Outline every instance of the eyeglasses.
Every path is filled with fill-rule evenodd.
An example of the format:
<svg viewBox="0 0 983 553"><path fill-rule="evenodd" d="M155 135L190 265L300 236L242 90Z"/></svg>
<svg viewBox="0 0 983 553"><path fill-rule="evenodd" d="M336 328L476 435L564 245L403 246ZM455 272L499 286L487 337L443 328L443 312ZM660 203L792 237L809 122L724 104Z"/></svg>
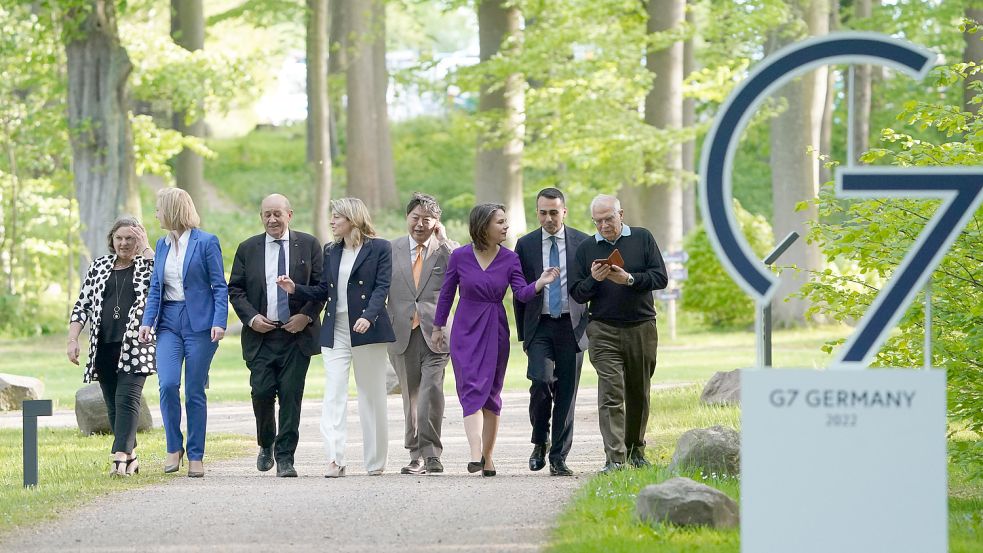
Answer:
<svg viewBox="0 0 983 553"><path fill-rule="evenodd" d="M611 215L601 219L592 219L595 226L601 226L607 224L614 224L617 219L617 215Z"/></svg>

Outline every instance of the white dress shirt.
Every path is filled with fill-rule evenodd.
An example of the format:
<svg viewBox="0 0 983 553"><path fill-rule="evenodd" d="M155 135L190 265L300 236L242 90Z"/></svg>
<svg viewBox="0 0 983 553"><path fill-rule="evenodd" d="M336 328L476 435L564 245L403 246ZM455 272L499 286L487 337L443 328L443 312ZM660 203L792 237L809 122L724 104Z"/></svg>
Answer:
<svg viewBox="0 0 983 553"><path fill-rule="evenodd" d="M278 266L280 246L276 241L277 239L266 233L265 262L265 280L267 300L267 310L265 314L268 319L272 321L278 320L278 292L279 288L276 283L278 275ZM283 247L285 254L285 268L289 273L290 261L290 252L289 229L283 233ZM285 323L288 321L280 321Z"/></svg>
<svg viewBox="0 0 983 553"><path fill-rule="evenodd" d="M191 230L187 229L178 239L177 248L172 242L171 235L169 232L165 237L165 242L169 247L168 253L166 257L164 269L164 292L163 299L167 301L184 301L185 297L183 283L183 266L185 257L190 239Z"/></svg>
<svg viewBox="0 0 983 553"><path fill-rule="evenodd" d="M569 313L569 308L567 288L567 266L565 236L565 227L561 227L556 235L556 240L559 256L560 275L559 279L561 298L561 313ZM544 229L542 229L542 256L544 270L550 267L549 256L551 245L550 234ZM543 299L542 314L550 315L549 302L549 286L553 286L558 281L554 281L543 290ZM536 279L540 275L534 275Z"/></svg>
<svg viewBox="0 0 983 553"><path fill-rule="evenodd" d="M348 309L347 290L349 281L356 257L361 248L361 245L353 249L343 248L339 267L338 284L337 291L338 297L336 310L336 314L347 313Z"/></svg>

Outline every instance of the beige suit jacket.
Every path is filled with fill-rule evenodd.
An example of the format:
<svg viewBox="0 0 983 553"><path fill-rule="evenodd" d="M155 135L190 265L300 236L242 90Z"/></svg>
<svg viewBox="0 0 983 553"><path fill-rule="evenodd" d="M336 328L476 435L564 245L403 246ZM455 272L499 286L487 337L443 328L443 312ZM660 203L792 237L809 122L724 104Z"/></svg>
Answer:
<svg viewBox="0 0 983 553"><path fill-rule="evenodd" d="M410 252L410 237L405 235L392 241L392 275L387 308L397 340L389 344L388 348L390 355L400 355L404 353L408 345L414 313L419 312L422 333L428 346L433 351L439 353L448 353L447 345L448 339L444 341L445 347L439 351L431 341L434 316L437 302L450 254L459 244L449 239L440 244L435 238L430 241L429 247L425 252L419 286L414 285ZM452 322L449 318L445 330L445 336L449 336Z"/></svg>

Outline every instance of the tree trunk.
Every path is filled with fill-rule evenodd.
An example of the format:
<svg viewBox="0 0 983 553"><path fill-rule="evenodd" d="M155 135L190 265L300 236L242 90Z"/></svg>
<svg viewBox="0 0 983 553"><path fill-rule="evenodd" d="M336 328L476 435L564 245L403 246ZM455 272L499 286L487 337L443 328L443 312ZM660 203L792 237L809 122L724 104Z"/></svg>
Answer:
<svg viewBox="0 0 983 553"><path fill-rule="evenodd" d="M968 62L973 62L979 64L983 61L983 40L979 31L975 34L964 33L964 38L966 45L964 50L963 61ZM964 110L975 114L980 108L980 104L971 104L970 101L978 92L970 89L970 83L983 80L983 73L978 73L965 80L964 97ZM965 11L965 17L975 22L980 25L983 25L983 8L973 8L967 7Z"/></svg>
<svg viewBox="0 0 983 553"><path fill-rule="evenodd" d="M872 88L872 65L854 65L854 75L853 88L850 92L853 97L854 110L853 115L853 141L854 149L853 154L855 158L851 161L856 162L858 157L869 149ZM872 7L871 0L855 0L854 18L857 22L872 17Z"/></svg>
<svg viewBox="0 0 983 553"><path fill-rule="evenodd" d="M697 225L696 188L695 182L689 182L683 186L683 198L682 231L684 236L688 235ZM687 176L695 175L696 165L695 139L682 143L682 168ZM696 70L694 37L690 36L683 44L683 75L684 79ZM692 127L696 124L695 110L696 102L693 97L683 98L682 127L687 128ZM694 0L689 0L685 18L691 29L695 29L696 24L694 10Z"/></svg>
<svg viewBox="0 0 983 553"><path fill-rule="evenodd" d="M204 48L204 31L205 27L202 0L171 0L171 35L176 44L189 51L196 51ZM197 154L185 147L175 159L175 181L177 186L187 191L199 209L204 205L204 160ZM184 111L174 113L173 120L173 128L185 135L204 138L205 130L204 120L200 117L189 123ZM199 101L199 111L202 106Z"/></svg>
<svg viewBox="0 0 983 553"><path fill-rule="evenodd" d="M307 142L313 155L309 164L315 191L314 197L313 228L315 236L323 243L331 237L329 223L330 218L329 209L332 185L329 120L329 99L327 75L328 41L328 0L308 0L307 52L308 127L310 131Z"/></svg>
<svg viewBox="0 0 983 553"><path fill-rule="evenodd" d="M381 202L384 207L397 207L400 203L395 182L394 166L387 101L389 79L386 61L386 13L385 0L377 0L372 3L374 28L372 50L374 77L374 94L376 118L376 142Z"/></svg>
<svg viewBox="0 0 983 553"><path fill-rule="evenodd" d="M796 203L814 199L818 193L819 163L815 157L807 153L808 146L819 145L821 124L826 93L827 69L822 67L785 85L779 93L786 99L789 108L771 121L771 158L774 211L773 226L776 239L780 239L793 230L805 237L807 228L806 222L818 220L817 208L813 205L801 211L795 211ZM774 316L777 325L786 326L804 323L808 303L804 299L787 298L798 290L808 279L808 273L785 270L781 276L781 283L774 300ZM822 260L817 246L800 239L783 255L778 266L795 266L806 271L820 269ZM826 34L829 23L829 0L805 0L792 6L798 8L806 22L809 33L814 36Z"/></svg>
<svg viewBox="0 0 983 553"><path fill-rule="evenodd" d="M330 38L328 64L329 87L334 86L337 81L344 82L347 65L346 17L345 16L346 0L332 0L330 4ZM329 116L331 157L334 164L340 158L341 154L338 136L340 128L345 124L343 120L339 125L339 118L344 116L341 99L343 95L340 90L333 94L329 93L329 101L330 109Z"/></svg>
<svg viewBox="0 0 983 553"><path fill-rule="evenodd" d="M835 104L835 86L839 73L830 67L827 71L826 89L820 135L819 154L828 156L832 154L832 144ZM839 29L839 0L830 0L831 6L829 17L829 30L834 31ZM820 185L833 179L832 169L827 167L825 162L819 161L819 181Z"/></svg>
<svg viewBox="0 0 983 553"><path fill-rule="evenodd" d="M377 67L380 62L375 44L379 39L384 40L384 0L373 0L369 2L350 0L345 8L348 36L351 41L348 45L347 90L348 107L347 120L347 193L363 200L370 209L389 207L398 203L394 183L389 177L392 153L388 137L388 118L383 102L380 107L379 88L388 86L380 77L385 74L385 67ZM387 135L384 141L380 138L383 132ZM384 51L381 59L384 65Z"/></svg>
<svg viewBox="0 0 983 553"><path fill-rule="evenodd" d="M510 223L508 244L513 244L526 227L525 212L523 204L523 179L521 163L524 144L524 84L522 74L512 73L507 76L504 83L494 82L487 77L482 81L478 106L479 116L493 117L495 122L489 129L479 134L475 167L475 192L477 202L499 202L506 206ZM478 4L478 15L480 60L484 64L504 48L510 50L520 48L522 39L522 17L519 9L507 0L481 0ZM507 40L509 45L502 45Z"/></svg>
<svg viewBox="0 0 983 553"><path fill-rule="evenodd" d="M667 183L655 185L630 185L621 205L626 206L626 221L648 228L653 234L659 246L666 251L681 250L683 233L683 193L681 183L681 173L683 165L681 144L672 144L663 160L649 160L647 164L661 166L668 176ZM645 101L645 123L661 129L678 129L682 126L683 103L682 93L684 46L682 42L676 42L666 48L658 51L648 51L646 55L646 68L657 76ZM651 34L677 28L685 19L685 0L649 0L647 5L648 17L647 32Z"/></svg>
<svg viewBox="0 0 983 553"><path fill-rule="evenodd" d="M69 135L73 152L72 166L81 222L81 234L87 255L81 255L79 267L82 275L93 257L107 253L105 238L115 219L125 211L136 207L135 213L139 215L139 197L132 193L135 181L132 134L128 113L127 79L133 67L124 48L120 44L114 2L106 0L91 0L85 12L70 11L67 15L68 24L73 27L81 12L86 14L75 32L69 33L70 41L66 43Z"/></svg>

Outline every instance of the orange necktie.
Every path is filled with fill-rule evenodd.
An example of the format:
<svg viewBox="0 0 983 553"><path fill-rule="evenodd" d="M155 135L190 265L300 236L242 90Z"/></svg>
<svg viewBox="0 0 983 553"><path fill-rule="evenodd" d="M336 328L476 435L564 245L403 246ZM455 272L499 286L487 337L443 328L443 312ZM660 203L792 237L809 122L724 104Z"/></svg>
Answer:
<svg viewBox="0 0 983 553"><path fill-rule="evenodd" d="M416 247L416 258L413 264L412 271L415 285L418 289L422 272L423 258L423 245L419 243ZM419 313L415 311L411 328L412 329L416 329L420 324Z"/></svg>

